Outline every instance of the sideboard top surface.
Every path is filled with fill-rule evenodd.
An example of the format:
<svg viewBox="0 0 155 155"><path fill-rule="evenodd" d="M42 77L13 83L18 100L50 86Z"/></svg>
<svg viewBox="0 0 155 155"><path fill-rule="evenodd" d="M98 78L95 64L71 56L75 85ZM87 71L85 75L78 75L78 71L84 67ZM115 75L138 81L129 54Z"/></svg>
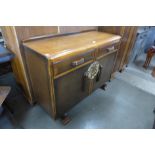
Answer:
<svg viewBox="0 0 155 155"><path fill-rule="evenodd" d="M53 61L57 59L62 58L68 55L73 55L77 52L84 51L90 49L95 48L102 45L102 46L106 45L105 46L110 44L119 42L119 41L121 37L117 35L110 34L102 32L94 31L89 31L91 32L86 32L75 34L68 35L64 36L60 36L49 38L45 38L28 41L23 43L24 46L44 56L49 59L52 59Z"/></svg>

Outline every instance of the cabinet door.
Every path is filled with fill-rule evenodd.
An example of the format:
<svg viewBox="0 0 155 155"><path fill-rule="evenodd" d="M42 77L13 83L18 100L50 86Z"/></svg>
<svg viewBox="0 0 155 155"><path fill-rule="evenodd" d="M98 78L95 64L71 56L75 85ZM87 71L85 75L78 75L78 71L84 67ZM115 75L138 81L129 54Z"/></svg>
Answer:
<svg viewBox="0 0 155 155"><path fill-rule="evenodd" d="M72 107L79 102L84 98L89 95L89 89L90 81L87 79L83 77L85 77L84 75L90 65L87 65L83 67L72 72L55 80L54 85L55 83L55 96L56 100L57 116L61 116L66 112Z"/></svg>
<svg viewBox="0 0 155 155"><path fill-rule="evenodd" d="M101 66L102 66L100 74L101 75L97 78L95 78L93 84L94 84L93 86L93 90L95 90L100 87L106 82L109 80L110 80L113 69L114 64L116 55L117 52L110 54L106 56L105 56L102 58L98 60Z"/></svg>

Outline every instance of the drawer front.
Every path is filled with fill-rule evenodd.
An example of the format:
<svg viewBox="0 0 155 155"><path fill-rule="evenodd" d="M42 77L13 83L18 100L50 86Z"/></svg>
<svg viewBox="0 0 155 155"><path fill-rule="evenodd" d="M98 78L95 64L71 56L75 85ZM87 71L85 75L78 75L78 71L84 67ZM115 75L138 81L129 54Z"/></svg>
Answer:
<svg viewBox="0 0 155 155"><path fill-rule="evenodd" d="M115 52L119 49L119 44L115 44L108 46L104 47L106 46L102 47L102 46L98 48L97 57L101 57L106 54L110 53Z"/></svg>
<svg viewBox="0 0 155 155"><path fill-rule="evenodd" d="M97 50L95 49L93 49L88 51L81 53L83 54L77 54L79 55L69 57L61 61L54 64L54 76L56 76L71 69L75 68L88 62L92 60L93 60L93 56L95 51Z"/></svg>

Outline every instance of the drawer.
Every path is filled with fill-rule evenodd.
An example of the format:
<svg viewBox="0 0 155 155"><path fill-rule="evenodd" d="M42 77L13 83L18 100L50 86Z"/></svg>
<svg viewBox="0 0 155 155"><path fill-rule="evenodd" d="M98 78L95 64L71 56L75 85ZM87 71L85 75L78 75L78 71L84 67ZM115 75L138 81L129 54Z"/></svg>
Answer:
<svg viewBox="0 0 155 155"><path fill-rule="evenodd" d="M56 76L62 73L70 70L85 64L86 63L92 60L93 60L94 55L93 57L95 51L97 50L95 49L90 49L92 50L85 51L82 53L75 56L70 56L59 62L54 63L54 76Z"/></svg>
<svg viewBox="0 0 155 155"><path fill-rule="evenodd" d="M114 45L110 45L105 47L106 46L102 47L102 46L98 48L97 57L101 57L105 55L106 54L116 52L119 48L119 44L112 44Z"/></svg>

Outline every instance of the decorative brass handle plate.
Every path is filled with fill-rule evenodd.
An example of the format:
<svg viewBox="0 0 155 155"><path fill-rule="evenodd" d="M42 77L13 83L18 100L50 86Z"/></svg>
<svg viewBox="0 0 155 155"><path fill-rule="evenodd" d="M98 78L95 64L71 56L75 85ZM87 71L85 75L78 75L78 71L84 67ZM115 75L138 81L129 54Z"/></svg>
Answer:
<svg viewBox="0 0 155 155"><path fill-rule="evenodd" d="M86 77L87 75L88 79L94 79L96 76L98 74L100 65L98 61L94 61L96 62L92 63L86 72L85 75Z"/></svg>

